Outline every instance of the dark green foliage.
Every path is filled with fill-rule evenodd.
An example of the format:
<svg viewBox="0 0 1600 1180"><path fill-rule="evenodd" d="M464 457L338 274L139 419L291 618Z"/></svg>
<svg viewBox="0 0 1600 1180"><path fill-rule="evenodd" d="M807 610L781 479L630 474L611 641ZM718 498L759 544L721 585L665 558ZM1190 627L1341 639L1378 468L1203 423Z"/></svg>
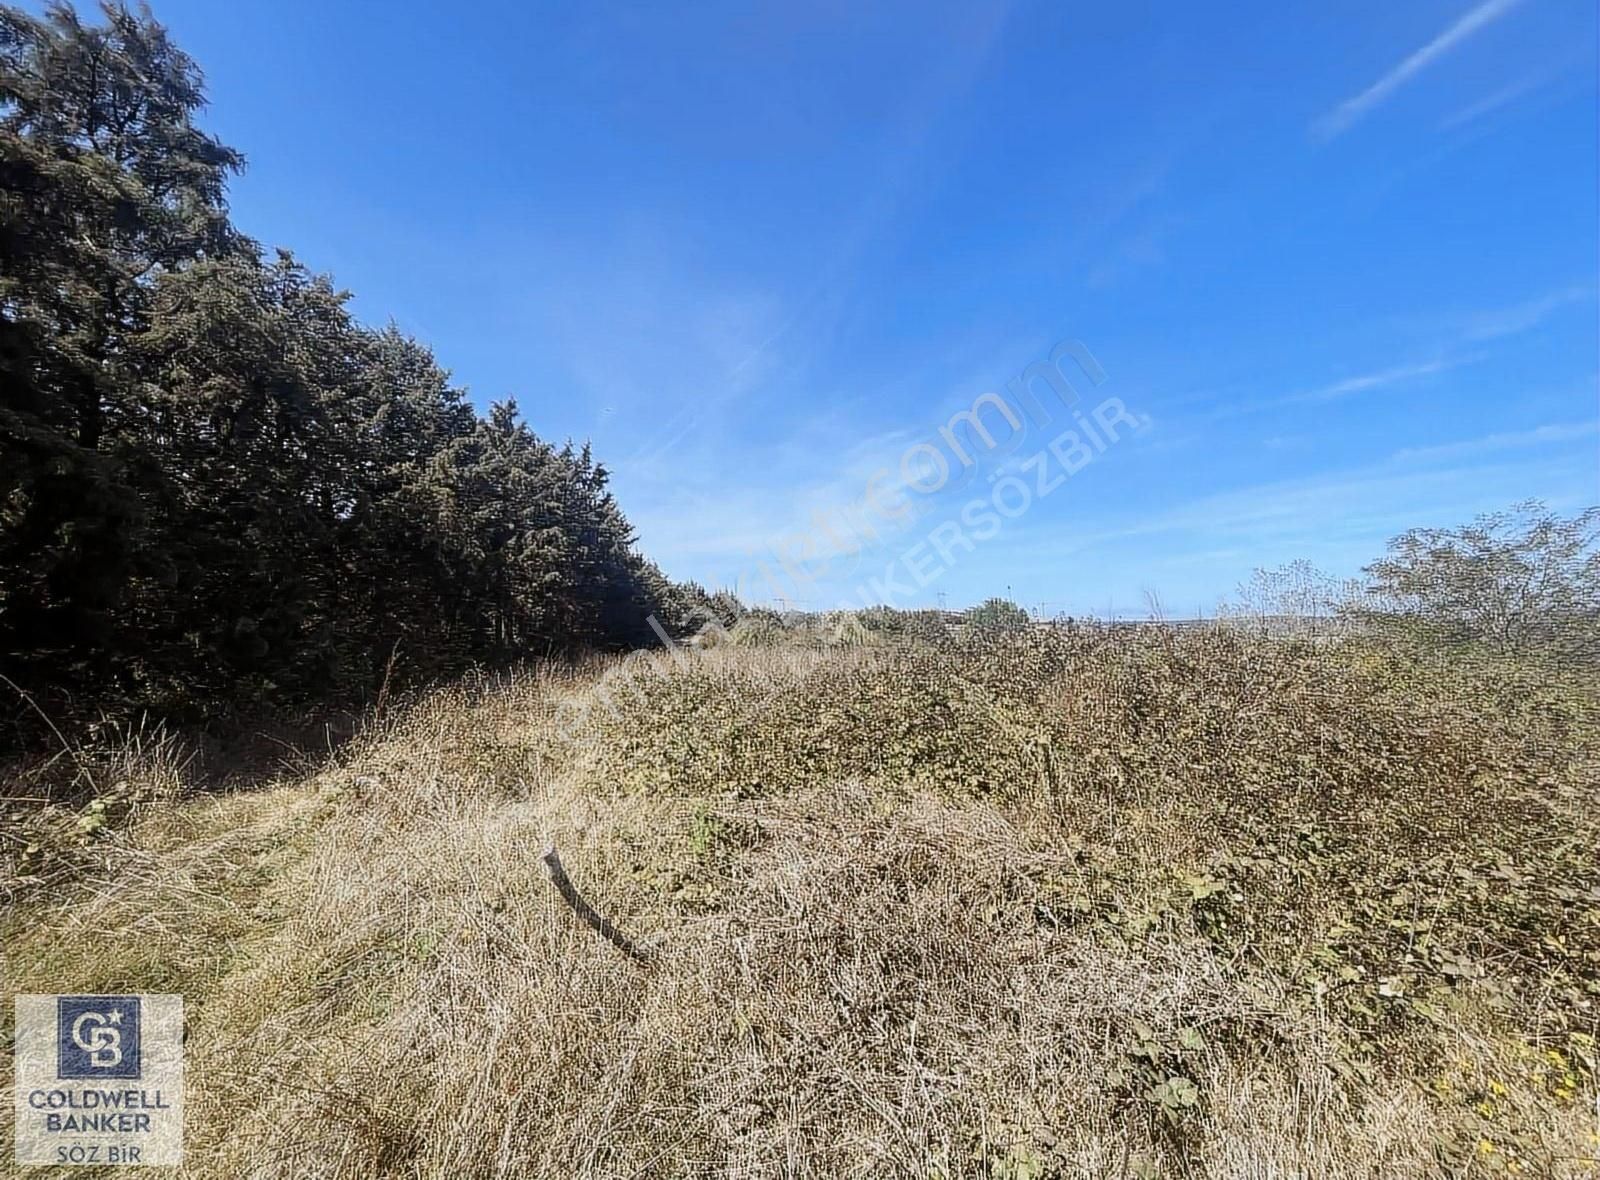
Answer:
<svg viewBox="0 0 1600 1180"><path fill-rule="evenodd" d="M1000 598L991 598L966 612L965 619L967 625L975 630L985 632L1012 632L1026 629L1030 624L1030 618L1024 609L1011 601Z"/></svg>
<svg viewBox="0 0 1600 1180"><path fill-rule="evenodd" d="M552 447L534 436L508 401L481 421L425 348L392 329L373 331L351 320L344 294L283 251L268 259L228 223L224 187L243 159L193 124L204 99L198 70L150 17L107 4L98 27L55 5L40 19L0 6L0 672L55 716L148 709L191 720L246 706L284 708L369 694L392 665L413 677L555 651L647 643L652 610L672 621L687 611L661 574L632 551L633 536L588 448ZM37 713L17 698L0 713L0 742L12 734L6 716L31 724Z"/></svg>
<svg viewBox="0 0 1600 1180"><path fill-rule="evenodd" d="M675 585L670 605L671 619L684 632L695 632L707 627L729 629L741 618L749 613L749 609L732 593L726 590L708 591L697 583L689 582Z"/></svg>
<svg viewBox="0 0 1600 1180"><path fill-rule="evenodd" d="M943 610L902 610L882 605L875 605L857 612L857 618L866 629L874 634L898 640L903 639L935 644L946 642L950 637L949 619Z"/></svg>

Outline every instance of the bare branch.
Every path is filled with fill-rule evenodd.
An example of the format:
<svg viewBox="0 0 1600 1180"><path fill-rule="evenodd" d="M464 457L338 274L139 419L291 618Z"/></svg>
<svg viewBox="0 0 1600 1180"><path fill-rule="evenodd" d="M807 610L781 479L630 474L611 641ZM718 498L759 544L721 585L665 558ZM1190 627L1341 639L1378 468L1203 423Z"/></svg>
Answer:
<svg viewBox="0 0 1600 1180"><path fill-rule="evenodd" d="M553 843L546 845L541 860L552 882L563 899L579 919L635 961L644 964L651 961L652 953L626 936L613 924L595 911L591 905L579 894L566 873Z"/></svg>

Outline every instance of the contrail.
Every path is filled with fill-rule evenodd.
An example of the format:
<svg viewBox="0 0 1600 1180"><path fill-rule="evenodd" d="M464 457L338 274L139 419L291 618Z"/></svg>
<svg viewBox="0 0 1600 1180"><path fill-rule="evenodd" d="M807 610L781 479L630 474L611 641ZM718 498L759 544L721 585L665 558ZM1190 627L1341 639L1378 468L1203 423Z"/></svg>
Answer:
<svg viewBox="0 0 1600 1180"><path fill-rule="evenodd" d="M1313 124L1312 130L1317 139L1328 140L1340 134L1390 97L1403 85L1472 35L1509 12L1521 0L1485 0L1424 46L1413 53L1367 89L1336 107Z"/></svg>

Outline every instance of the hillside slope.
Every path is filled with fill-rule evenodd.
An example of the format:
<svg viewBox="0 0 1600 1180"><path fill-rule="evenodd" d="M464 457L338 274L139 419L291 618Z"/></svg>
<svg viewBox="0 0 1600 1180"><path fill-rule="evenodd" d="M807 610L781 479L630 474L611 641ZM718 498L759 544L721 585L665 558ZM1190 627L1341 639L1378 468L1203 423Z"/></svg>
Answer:
<svg viewBox="0 0 1600 1180"><path fill-rule="evenodd" d="M1224 630L1035 636L945 648L723 650L643 668L529 675L434 693L306 776L228 795L146 805L94 846L94 866L73 885L21 893L4 917L4 991L179 991L186 997L190 1176L1208 1176L1594 1175L1596 1167L1594 1038L1600 1002L1600 829L1594 700L1580 687L1516 669L1443 668L1372 648L1300 645ZM637 964L575 920L542 872L543 846L554 841L582 894L650 953Z"/></svg>

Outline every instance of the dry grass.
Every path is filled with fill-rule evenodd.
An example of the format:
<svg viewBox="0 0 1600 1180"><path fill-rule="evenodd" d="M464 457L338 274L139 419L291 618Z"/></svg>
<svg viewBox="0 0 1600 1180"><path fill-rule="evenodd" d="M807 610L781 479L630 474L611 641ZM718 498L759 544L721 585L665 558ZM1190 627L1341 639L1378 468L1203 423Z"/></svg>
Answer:
<svg viewBox="0 0 1600 1180"><path fill-rule="evenodd" d="M558 724L599 685L598 670L507 679L432 695L306 778L258 792L148 804L96 841L76 881L22 896L5 917L5 991L183 991L189 1009L187 1174L224 1177L521 1176L1359 1177L1596 1174L1594 1036L1600 989L1600 889L1593 702L1582 686L1418 666L1380 651L1287 644L1223 632L1094 634L942 650L718 650L609 696L573 734ZM580 890L655 955L639 967L571 918L538 865L544 841L554 839Z"/></svg>

